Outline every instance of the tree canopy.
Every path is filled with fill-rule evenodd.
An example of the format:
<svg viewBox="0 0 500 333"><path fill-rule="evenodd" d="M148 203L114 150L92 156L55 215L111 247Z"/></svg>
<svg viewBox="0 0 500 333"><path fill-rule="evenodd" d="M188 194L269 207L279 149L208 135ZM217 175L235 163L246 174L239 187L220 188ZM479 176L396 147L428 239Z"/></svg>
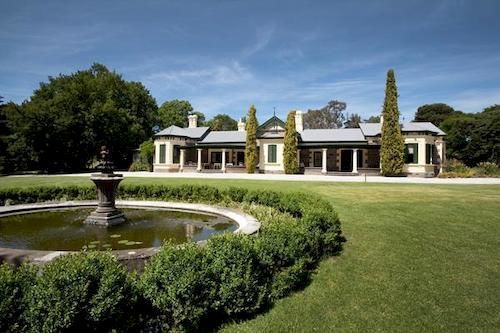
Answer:
<svg viewBox="0 0 500 333"><path fill-rule="evenodd" d="M370 116L369 118L365 120L365 122L370 123L380 123L380 116Z"/></svg>
<svg viewBox="0 0 500 333"><path fill-rule="evenodd" d="M349 128L359 128L359 125L362 121L360 114L354 113L349 116L348 116L346 121L344 125L344 127Z"/></svg>
<svg viewBox="0 0 500 333"><path fill-rule="evenodd" d="M254 173L258 162L257 159L257 133L256 135L257 128L256 108L252 104L248 112L246 126L246 135L245 158L245 163L246 169L248 173Z"/></svg>
<svg viewBox="0 0 500 333"><path fill-rule="evenodd" d="M110 149L113 161L117 167L127 167L134 149L151 136L156 116L157 106L155 100L141 83L123 80L120 74L110 71L102 64L93 64L89 69L78 71L69 75L61 75L49 78L48 82L41 83L30 98L20 105L11 103L6 106L6 117L11 134L8 139L8 153L15 162L17 169L32 168L50 172L59 171L74 171L86 168L99 151L100 146L105 145Z"/></svg>
<svg viewBox="0 0 500 333"><path fill-rule="evenodd" d="M159 126L162 128L166 128L173 125L180 127L188 127L188 116L192 113L193 109L191 105L188 101L180 100L174 99L176 100L166 101L160 106L158 110L158 114ZM200 121L200 114L197 113L199 119ZM204 114L203 116L202 122L204 119Z"/></svg>
<svg viewBox="0 0 500 333"><path fill-rule="evenodd" d="M456 111L452 107L446 104L442 103L435 103L433 104L426 104L419 107L415 115L415 121L421 121L430 122L439 127L442 122Z"/></svg>
<svg viewBox="0 0 500 333"><path fill-rule="evenodd" d="M320 129L337 128L341 128L345 121L345 117L343 112L346 108L346 103L336 100L332 100L325 106L320 109L316 110L309 110L303 115L304 128L309 129Z"/></svg>
<svg viewBox="0 0 500 333"><path fill-rule="evenodd" d="M206 122L206 125L210 127L211 130L218 131L226 131L237 130L238 126L238 122L226 114L219 114L215 116L210 120Z"/></svg>
<svg viewBox="0 0 500 333"><path fill-rule="evenodd" d="M399 119L399 112L397 100L398 96L394 72L391 68L387 74L387 78L384 103L383 108L383 119L381 139L381 150L380 148L382 174L386 176L400 175L403 171L404 161L404 139L401 133Z"/></svg>

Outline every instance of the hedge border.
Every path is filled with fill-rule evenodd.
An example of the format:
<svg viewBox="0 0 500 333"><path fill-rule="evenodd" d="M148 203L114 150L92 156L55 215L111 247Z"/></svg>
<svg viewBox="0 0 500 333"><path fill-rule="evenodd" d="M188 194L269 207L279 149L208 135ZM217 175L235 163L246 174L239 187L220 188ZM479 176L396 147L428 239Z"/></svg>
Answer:
<svg viewBox="0 0 500 333"><path fill-rule="evenodd" d="M307 284L311 274L322 257L340 253L344 241L338 216L330 203L318 196L298 192L286 193L264 190L250 190L239 187L220 188L201 185L166 186L162 185L122 185L119 190L119 199L180 201L244 206L247 211L261 214L264 220L258 237L233 234L225 234L211 238L203 247L187 245L181 247L166 243L147 265L141 277L126 273L126 279L118 261L108 253L84 253L58 258L45 266L34 277L24 273L24 268L0 276L0 295L10 296L14 293L25 301L9 304L0 303L0 308L7 306L17 316L4 318L0 313L1 330L30 331L52 331L45 328L55 328L59 331L70 331L84 327L88 330L145 331L196 331L201 327L216 326L229 319L246 318L266 309L277 299L283 297ZM54 200L87 200L95 198L95 189L87 186L45 187L0 190L0 204L33 203ZM88 257L106 269L81 277L65 274ZM102 302L102 297L112 291L113 304L103 310L96 298ZM69 285L67 292L59 293L57 285ZM107 326L97 326L97 321L89 323L87 318L96 318ZM53 322L40 324L41 315ZM77 299L83 303L79 307L71 306ZM81 290L81 283L92 288ZM74 278L83 280L73 286ZM135 320L122 320L133 315ZM60 270L61 277L52 272ZM204 292L190 293L192 289ZM118 288L117 282L126 285Z"/></svg>

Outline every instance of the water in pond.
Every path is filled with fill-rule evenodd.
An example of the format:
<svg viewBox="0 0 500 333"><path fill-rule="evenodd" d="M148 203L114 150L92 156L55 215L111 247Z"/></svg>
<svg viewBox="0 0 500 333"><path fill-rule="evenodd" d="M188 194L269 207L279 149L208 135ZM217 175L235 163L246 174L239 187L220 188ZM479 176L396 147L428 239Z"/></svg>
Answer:
<svg viewBox="0 0 500 333"><path fill-rule="evenodd" d="M0 247L37 250L60 250L75 251L83 249L111 249L115 250L154 247L160 246L164 240L170 239L176 243L182 243L190 239L194 241L205 240L212 234L224 232L231 232L237 229L237 225L227 218L205 214L158 209L120 209L127 217L127 223L107 228L83 223L84 219L95 209L85 208L79 208L32 213L9 216L0 218Z"/></svg>

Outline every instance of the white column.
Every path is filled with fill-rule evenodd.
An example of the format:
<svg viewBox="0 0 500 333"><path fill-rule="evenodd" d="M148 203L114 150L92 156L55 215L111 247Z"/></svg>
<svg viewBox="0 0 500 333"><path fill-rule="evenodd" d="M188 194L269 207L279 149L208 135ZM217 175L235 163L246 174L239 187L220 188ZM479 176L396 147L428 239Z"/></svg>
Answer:
<svg viewBox="0 0 500 333"><path fill-rule="evenodd" d="M426 142L423 140L418 142L418 164L421 165L425 165L426 163Z"/></svg>
<svg viewBox="0 0 500 333"><path fill-rule="evenodd" d="M183 170L184 165L185 161L185 149L180 149L180 162L179 171L182 172Z"/></svg>
<svg viewBox="0 0 500 333"><path fill-rule="evenodd" d="M155 144L155 151L154 162L155 164L159 164L160 148L160 144Z"/></svg>
<svg viewBox="0 0 500 333"><path fill-rule="evenodd" d="M222 149L222 161L221 170L224 174L226 171L226 149Z"/></svg>
<svg viewBox="0 0 500 333"><path fill-rule="evenodd" d="M201 172L202 168L202 149L197 149L198 154L197 159L197 171L200 172Z"/></svg>
<svg viewBox="0 0 500 333"><path fill-rule="evenodd" d="M322 173L325 174L327 173L327 148L323 148L322 151Z"/></svg>
<svg viewBox="0 0 500 333"><path fill-rule="evenodd" d="M357 158L358 153L358 149L353 149L353 161L352 165L353 165L352 169L352 173L358 173Z"/></svg>

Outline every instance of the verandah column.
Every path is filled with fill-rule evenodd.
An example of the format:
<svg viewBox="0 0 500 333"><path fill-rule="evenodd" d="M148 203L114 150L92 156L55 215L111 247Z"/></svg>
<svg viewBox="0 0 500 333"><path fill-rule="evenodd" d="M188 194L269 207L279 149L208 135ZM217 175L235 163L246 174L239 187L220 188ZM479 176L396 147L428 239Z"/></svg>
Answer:
<svg viewBox="0 0 500 333"><path fill-rule="evenodd" d="M200 172L201 172L202 168L202 149L197 149L198 154L197 159L197 171Z"/></svg>
<svg viewBox="0 0 500 333"><path fill-rule="evenodd" d="M327 173L327 148L323 148L322 151L322 173L325 174Z"/></svg>
<svg viewBox="0 0 500 333"><path fill-rule="evenodd" d="M180 152L180 159L179 172L182 172L183 170L184 165L185 161L185 149L182 149L181 147Z"/></svg>
<svg viewBox="0 0 500 333"><path fill-rule="evenodd" d="M353 161L352 165L353 165L352 169L352 173L358 173L357 164L358 159L357 161L357 159L358 149L353 149Z"/></svg>
<svg viewBox="0 0 500 333"><path fill-rule="evenodd" d="M226 171L226 149L224 149L226 148L222 149L222 161L221 170L224 174Z"/></svg>

